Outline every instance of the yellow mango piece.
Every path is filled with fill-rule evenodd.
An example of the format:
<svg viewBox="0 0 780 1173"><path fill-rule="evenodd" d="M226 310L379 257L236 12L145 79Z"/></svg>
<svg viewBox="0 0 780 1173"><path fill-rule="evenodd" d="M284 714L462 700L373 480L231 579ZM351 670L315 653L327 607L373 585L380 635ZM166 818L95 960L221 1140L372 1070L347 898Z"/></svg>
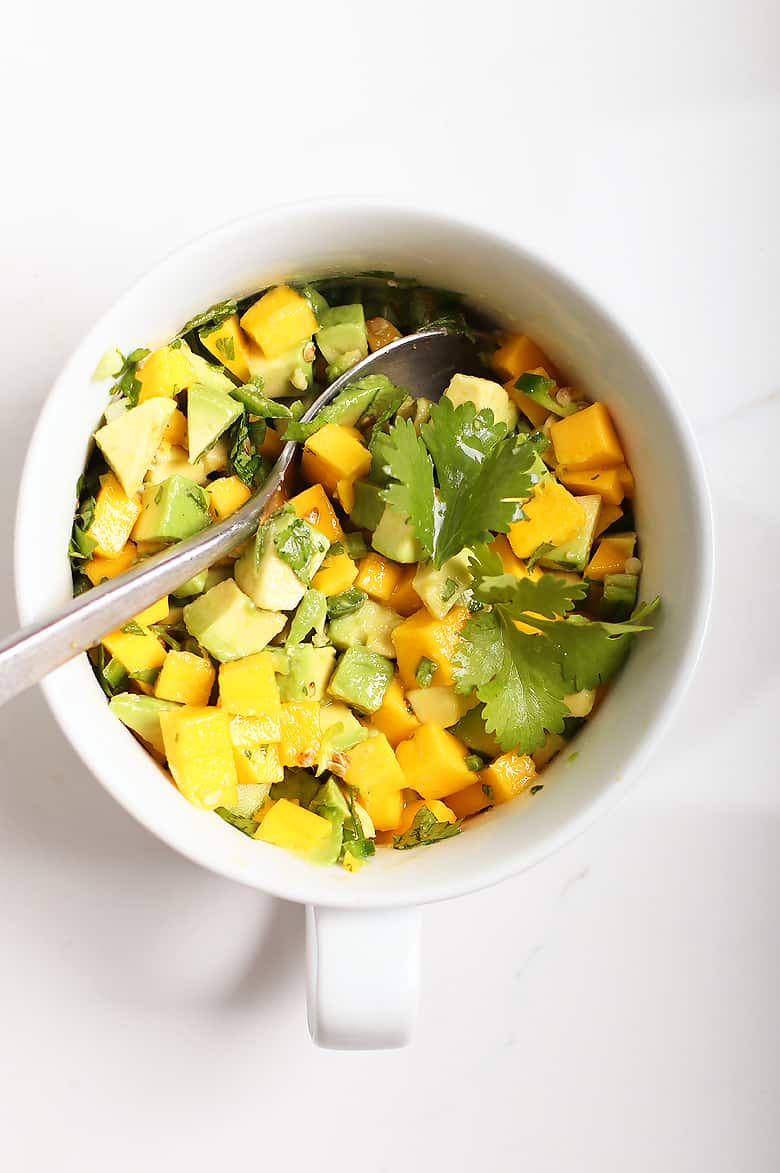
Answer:
<svg viewBox="0 0 780 1173"><path fill-rule="evenodd" d="M224 710L214 707L186 707L159 714L165 752L173 778L182 793L193 805L210 810L220 806L234 806L237 802L237 778L230 735L230 717Z"/></svg>
<svg viewBox="0 0 780 1173"><path fill-rule="evenodd" d="M390 598L390 606L399 614L406 617L410 616L420 609L422 602L414 587L413 583L418 567L416 563L402 568L402 575Z"/></svg>
<svg viewBox="0 0 780 1173"><path fill-rule="evenodd" d="M356 438L353 429L337 424L327 424L305 442L301 465L302 476L309 484L321 484L329 494L335 494L340 481L360 479L368 473L371 462L371 454L362 442Z"/></svg>
<svg viewBox="0 0 780 1173"><path fill-rule="evenodd" d="M358 574L358 566L347 553L341 554L327 555L322 565L312 579L312 587L321 591L327 596L337 595L352 585Z"/></svg>
<svg viewBox="0 0 780 1173"><path fill-rule="evenodd" d="M381 707L370 716L370 725L385 735L390 745L394 748L402 741L411 736L420 724L406 698L403 687L398 676L394 676L385 693Z"/></svg>
<svg viewBox="0 0 780 1173"><path fill-rule="evenodd" d="M468 818L493 805L490 796L486 794L481 782L477 782L448 797L448 805L457 818Z"/></svg>
<svg viewBox="0 0 780 1173"><path fill-rule="evenodd" d="M623 510L619 506L613 505L603 502L600 509L598 518L594 533L594 537L598 537L611 525L623 515Z"/></svg>
<svg viewBox="0 0 780 1173"><path fill-rule="evenodd" d="M513 551L508 539L505 535L499 534L493 541L488 548L500 557L504 573L513 575L517 577L527 577L527 571L525 562L518 558Z"/></svg>
<svg viewBox="0 0 780 1173"><path fill-rule="evenodd" d="M228 317L215 329L201 331L199 336L202 344L216 359L242 382L247 383L250 379L250 372L247 359L248 345L246 336L241 328L237 313Z"/></svg>
<svg viewBox="0 0 780 1173"><path fill-rule="evenodd" d="M117 630L104 637L102 643L109 655L122 664L128 674L142 672L161 667L166 657L166 649L158 638L151 633L131 634Z"/></svg>
<svg viewBox="0 0 780 1173"><path fill-rule="evenodd" d="M136 520L140 512L140 503L137 496L128 496L113 473L109 472L100 477L100 489L97 495L93 519L87 532L97 543L94 553L102 558L114 558L123 550L129 538Z"/></svg>
<svg viewBox="0 0 780 1173"><path fill-rule="evenodd" d="M634 496L635 484L633 474L626 464L622 464L617 467L616 471L620 479L623 490L625 496L630 498Z"/></svg>
<svg viewBox="0 0 780 1173"><path fill-rule="evenodd" d="M239 784L254 784L271 785L282 780L284 776L278 744L268 743L266 735L267 726L263 721L234 715L230 722L230 734L233 747L234 760Z"/></svg>
<svg viewBox="0 0 780 1173"><path fill-rule="evenodd" d="M386 830L396 827L402 815L403 801L402 791L406 784L403 772L388 740L383 733L378 733L348 750L349 763L345 775L346 783L360 791L361 800L377 829Z"/></svg>
<svg viewBox="0 0 780 1173"><path fill-rule="evenodd" d="M341 540L344 536L342 528L332 504L321 484L314 484L290 499L289 503L295 511L298 517L307 522L324 535L332 544Z"/></svg>
<svg viewBox="0 0 780 1173"><path fill-rule="evenodd" d="M428 808L438 822L452 823L456 822L458 817L449 806L438 800L429 800L419 799L408 803L404 808L398 827L398 832L403 833L410 829L418 812L424 807Z"/></svg>
<svg viewBox="0 0 780 1173"><path fill-rule="evenodd" d="M342 478L337 482L335 495L346 514L350 514L354 508L355 500L355 478Z"/></svg>
<svg viewBox="0 0 780 1173"><path fill-rule="evenodd" d="M559 481L567 487L572 493L581 494L599 494L604 502L615 506L620 504L625 494L622 481L618 469L584 469L575 471L564 468L560 468L555 471Z"/></svg>
<svg viewBox="0 0 780 1173"><path fill-rule="evenodd" d="M521 755L511 751L500 756L480 772L479 779L481 785L489 788L489 795L494 803L499 804L508 801L527 788L536 776L536 769L532 758L527 755Z"/></svg>
<svg viewBox="0 0 780 1173"><path fill-rule="evenodd" d="M177 408L166 425L162 435L162 442L169 444L173 447L185 447L187 436L187 420L185 415Z"/></svg>
<svg viewBox="0 0 780 1173"><path fill-rule="evenodd" d="M278 431L271 424L267 428L262 444L258 450L261 455L275 461L280 454L284 446L284 442Z"/></svg>
<svg viewBox="0 0 780 1173"><path fill-rule="evenodd" d="M148 356L136 370L136 378L140 381L139 404L154 398L173 397L188 387L194 378L194 372L186 351L183 346L175 348L168 345L158 349Z"/></svg>
<svg viewBox="0 0 780 1173"><path fill-rule="evenodd" d="M546 408L539 404L529 396L515 387L515 379L511 379L503 385L510 398L536 429L541 429L549 414ZM536 371L532 373L540 373Z"/></svg>
<svg viewBox="0 0 780 1173"><path fill-rule="evenodd" d="M410 689L418 687L415 674L421 658L425 657L437 663L437 669L431 681L433 685L451 685L454 680L453 658L459 642L460 632L468 617L468 609L454 606L443 620L438 620L424 608L409 617L392 632L391 638L396 650L399 675L405 688Z"/></svg>
<svg viewBox="0 0 780 1173"><path fill-rule="evenodd" d="M218 478L208 484L207 489L210 499L210 511L215 520L221 520L231 515L251 498L253 491L235 475Z"/></svg>
<svg viewBox="0 0 780 1173"><path fill-rule="evenodd" d="M142 627L147 628L152 624L164 622L167 618L170 610L168 596L163 597L135 616L133 621Z"/></svg>
<svg viewBox="0 0 780 1173"><path fill-rule="evenodd" d="M550 434L557 464L565 467L570 471L607 468L625 464L625 458L607 407L604 403L598 402L551 425Z"/></svg>
<svg viewBox="0 0 780 1173"><path fill-rule="evenodd" d="M268 843L294 852L298 854L309 855L325 842L332 833L332 826L329 820L287 799L282 798L275 802L266 814L254 837Z"/></svg>
<svg viewBox="0 0 780 1173"><path fill-rule="evenodd" d="M400 331L389 321L382 317L375 317L365 321L369 349L372 353L401 337Z"/></svg>
<svg viewBox="0 0 780 1173"><path fill-rule="evenodd" d="M550 360L536 343L526 334L512 332L504 335L502 345L496 350L491 358L491 366L501 380L516 380L520 374L542 367L553 373L554 367Z"/></svg>
<svg viewBox="0 0 780 1173"><path fill-rule="evenodd" d="M358 565L358 572L355 584L373 599L385 604L389 604L393 593L400 583L405 570L402 566L380 554L372 552L361 559Z"/></svg>
<svg viewBox="0 0 780 1173"><path fill-rule="evenodd" d="M396 755L406 780L405 784L426 799L442 799L474 783L474 775L465 762L468 750L460 740L439 725L423 725L407 740L400 743L396 750Z"/></svg>
<svg viewBox="0 0 780 1173"><path fill-rule="evenodd" d="M311 336L318 328L317 319L308 302L301 294L284 284L269 290L244 313L240 325L260 347L266 357L271 358L276 357Z"/></svg>
<svg viewBox="0 0 780 1173"><path fill-rule="evenodd" d="M537 485L531 498L522 506L527 519L512 523L509 530L508 539L513 551L518 558L528 558L542 544L560 545L572 538L585 519L582 508L566 488L550 478Z"/></svg>
<svg viewBox="0 0 780 1173"><path fill-rule="evenodd" d="M186 651L172 650L166 657L155 685L155 696L160 699L172 701L192 706L201 707L208 705L216 673L209 659Z"/></svg>
<svg viewBox="0 0 780 1173"><path fill-rule="evenodd" d="M255 718L263 723L266 734L265 740L269 742L279 741L281 736L281 703L271 655L266 649L247 657L221 664L219 670L219 705L233 715Z"/></svg>
<svg viewBox="0 0 780 1173"><path fill-rule="evenodd" d="M95 555L83 565L83 571L94 586L98 585L102 582L113 578L123 573L133 564L136 558L136 548L133 542L128 541L115 557L108 558Z"/></svg>
<svg viewBox="0 0 780 1173"><path fill-rule="evenodd" d="M595 581L603 581L606 575L624 573L626 560L633 556L636 540L636 534L622 534L603 538L600 542L584 573L586 578Z"/></svg>
<svg viewBox="0 0 780 1173"><path fill-rule="evenodd" d="M289 766L312 767L317 761L320 754L322 739L320 717L320 705L318 701L297 701L281 704L280 753L282 765Z"/></svg>

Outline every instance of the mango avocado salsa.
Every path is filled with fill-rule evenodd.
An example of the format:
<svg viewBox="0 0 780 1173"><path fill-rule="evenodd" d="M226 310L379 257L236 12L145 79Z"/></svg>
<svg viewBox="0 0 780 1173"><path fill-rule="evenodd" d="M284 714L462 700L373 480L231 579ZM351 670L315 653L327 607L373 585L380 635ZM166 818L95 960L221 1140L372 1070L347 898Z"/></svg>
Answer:
<svg viewBox="0 0 780 1173"><path fill-rule="evenodd" d="M167 770L184 798L252 838L297 852L312 862L358 870L378 845L406 851L460 834L468 818L522 795L531 798L543 790L542 772L593 713L658 603L638 604L639 560L633 516L634 481L608 408L563 381L550 359L527 334L500 331L464 308L459 296L386 274L366 274L303 286L279 285L249 299L211 306L162 347L104 354L95 377L113 380L111 396L80 485L69 552L77 594L236 511L263 482L286 439L301 445L300 462L252 541L106 637L89 655L112 710ZM376 374L355 379L309 423L300 418L316 394L370 353L432 322L474 334L486 376L456 374L437 404Z"/></svg>

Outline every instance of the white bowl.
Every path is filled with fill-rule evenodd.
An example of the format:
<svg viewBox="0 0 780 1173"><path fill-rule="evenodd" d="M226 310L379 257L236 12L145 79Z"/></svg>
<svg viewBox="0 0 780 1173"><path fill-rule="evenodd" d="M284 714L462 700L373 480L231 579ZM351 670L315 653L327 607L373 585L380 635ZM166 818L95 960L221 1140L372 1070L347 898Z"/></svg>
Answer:
<svg viewBox="0 0 780 1173"><path fill-rule="evenodd" d="M290 900L347 909L398 908L442 899L487 886L531 866L568 839L621 794L649 757L688 683L701 646L709 608L712 573L711 513L701 460L679 402L656 363L622 328L615 314L539 256L511 240L431 211L359 199L297 205L256 214L205 236L164 261L124 295L83 340L53 386L35 430L23 474L17 517L15 563L18 606L23 623L40 619L70 598L71 583L67 553L76 482L84 463L88 439L105 405L105 386L89 381L97 360L111 344L125 349L164 342L199 308L227 297L244 295L281 279L363 269L388 269L461 291L535 337L572 382L609 404L637 482L637 520L643 564L641 597L663 596L663 609L655 632L642 637L595 720L578 735L574 760L563 754L546 770L544 790L531 801L506 804L469 826L464 834L431 850L408 852L381 851L357 877L337 868L317 870L289 854L244 837L213 815L196 810L173 788L136 740L111 714L85 656L63 667L44 681L43 690L59 724L87 766L125 808L175 849L214 871Z"/></svg>

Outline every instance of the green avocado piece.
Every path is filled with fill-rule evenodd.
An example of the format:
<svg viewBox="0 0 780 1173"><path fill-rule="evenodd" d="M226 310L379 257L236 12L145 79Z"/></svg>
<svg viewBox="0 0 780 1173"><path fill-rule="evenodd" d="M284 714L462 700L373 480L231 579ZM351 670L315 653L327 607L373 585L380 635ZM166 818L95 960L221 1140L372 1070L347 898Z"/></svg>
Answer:
<svg viewBox="0 0 780 1173"><path fill-rule="evenodd" d="M341 650L356 646L364 646L370 651L394 660L396 653L391 638L392 632L403 622L403 618L397 612L370 599L366 599L358 610L331 620L328 629L328 634L335 647Z"/></svg>
<svg viewBox="0 0 780 1173"><path fill-rule="evenodd" d="M161 713L171 711L182 707L176 703L148 696L131 693L119 693L110 700L109 707L112 712L123 724L135 732L156 750L160 753L164 753L163 741L159 718Z"/></svg>
<svg viewBox="0 0 780 1173"><path fill-rule="evenodd" d="M329 549L329 541L322 533L289 510L270 518L259 529L254 543L250 544L234 565L236 581L257 606L275 610L293 611L304 597L307 585L320 567ZM280 546L282 551L300 555L300 570L303 577L279 553Z"/></svg>
<svg viewBox="0 0 780 1173"><path fill-rule="evenodd" d="M404 564L413 564L422 560L424 552L416 538L412 526L397 510L387 503L373 534L371 544L376 551L397 562Z"/></svg>
<svg viewBox="0 0 780 1173"><path fill-rule="evenodd" d="M241 590L233 579L226 579L183 608L183 619L188 632L218 661L225 662L243 658L264 649L270 640L282 630L286 621L286 616L278 612L259 610Z"/></svg>
<svg viewBox="0 0 780 1173"><path fill-rule="evenodd" d="M336 651L334 647L317 647L307 644L300 644L289 648L287 652L288 666L288 674L281 675L277 681L282 701L311 700L322 700L326 692L326 688L335 667Z"/></svg>
<svg viewBox="0 0 780 1173"><path fill-rule="evenodd" d="M204 529L210 521L208 496L204 489L182 476L173 475L159 485L151 485L144 489L141 500L141 511L133 532L135 541L170 542L182 540Z"/></svg>
<svg viewBox="0 0 780 1173"><path fill-rule="evenodd" d="M320 712L320 720L323 739L323 744L327 743L330 748L337 752L343 752L353 747L368 737L368 731L357 719L351 709L341 702L331 701L322 705Z"/></svg>
<svg viewBox="0 0 780 1173"><path fill-rule="evenodd" d="M318 808L329 808L340 815L342 821L350 815L349 806L341 788L332 776L318 789L311 803L311 809L320 814Z"/></svg>
<svg viewBox="0 0 780 1173"><path fill-rule="evenodd" d="M444 562L438 570L432 562L427 562L420 565L412 581L414 589L431 613L438 619L444 619L452 607L463 602L463 591L471 584L473 577L470 568L470 551L466 549Z"/></svg>
<svg viewBox="0 0 780 1173"><path fill-rule="evenodd" d="M339 662L328 687L328 692L330 696L349 705L354 709L364 714L374 713L381 705L385 694L393 676L394 668L392 661L361 646L352 646L346 650Z"/></svg>
<svg viewBox="0 0 780 1173"><path fill-rule="evenodd" d="M352 522L361 529L372 531L376 528L385 509L385 504L380 495L380 487L366 480L354 483L354 506L349 515Z"/></svg>
<svg viewBox="0 0 780 1173"><path fill-rule="evenodd" d="M269 359L255 347L250 348L247 360L251 376L262 379L263 393L267 398L296 397L310 388L313 381L313 361L314 349L309 338L279 355ZM304 355L308 353L312 355L308 360Z"/></svg>
<svg viewBox="0 0 780 1173"><path fill-rule="evenodd" d="M94 435L95 441L128 496L133 496L138 492L160 446L164 430L176 409L176 402L172 399L158 397L141 403L99 428Z"/></svg>
<svg viewBox="0 0 780 1173"><path fill-rule="evenodd" d="M368 345L363 306L359 303L334 307L324 311L320 320L321 324L316 336L318 346L327 363L332 364L342 356L350 352L357 352L355 362L368 355Z"/></svg>
<svg viewBox="0 0 780 1173"><path fill-rule="evenodd" d="M584 522L569 541L545 554L540 563L541 567L578 572L583 571L588 561L601 505L601 497L597 494L574 498L586 514Z"/></svg>
<svg viewBox="0 0 780 1173"><path fill-rule="evenodd" d="M493 734L487 732L483 716L483 706L478 706L467 711L461 719L451 728L451 732L473 750L488 758L493 759L503 753Z"/></svg>
<svg viewBox="0 0 780 1173"><path fill-rule="evenodd" d="M223 808L238 817L249 818L263 803L267 797L270 789L269 784L251 783L239 783L237 787L238 800L236 804Z"/></svg>
<svg viewBox="0 0 780 1173"><path fill-rule="evenodd" d="M189 460L196 463L216 442L219 438L238 418L242 413L243 407L237 400L219 390L197 383L191 386L188 391L187 418Z"/></svg>
<svg viewBox="0 0 780 1173"><path fill-rule="evenodd" d="M321 785L318 779L313 776L309 771L297 768L287 768L285 772L284 779L280 782L276 782L271 786L270 797L274 800L286 798L292 801L297 800L301 806L308 808Z"/></svg>
<svg viewBox="0 0 780 1173"><path fill-rule="evenodd" d="M202 593L207 589L208 577L209 571L205 570L193 576L172 592L175 598L184 598L193 597Z"/></svg>
<svg viewBox="0 0 780 1173"><path fill-rule="evenodd" d="M194 377L193 381L209 389L229 395L236 385L225 372L223 368L207 361L202 357L189 350L187 355L194 372Z"/></svg>

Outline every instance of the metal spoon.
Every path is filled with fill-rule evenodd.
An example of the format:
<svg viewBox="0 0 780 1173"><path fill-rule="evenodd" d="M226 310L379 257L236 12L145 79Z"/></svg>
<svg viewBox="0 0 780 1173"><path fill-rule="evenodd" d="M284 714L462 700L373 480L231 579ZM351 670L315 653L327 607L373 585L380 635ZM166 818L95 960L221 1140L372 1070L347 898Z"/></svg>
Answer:
<svg viewBox="0 0 780 1173"><path fill-rule="evenodd" d="M5 703L61 665L99 643L101 638L217 561L254 534L270 501L280 486L296 454L297 444L286 443L266 482L247 503L227 519L149 559L133 569L73 599L56 614L40 623L29 625L0 643L0 705ZM367 374L382 373L416 397L439 398L455 372L482 373L474 346L465 336L438 328L401 338L363 359L329 386L301 417L305 422L351 382Z"/></svg>

